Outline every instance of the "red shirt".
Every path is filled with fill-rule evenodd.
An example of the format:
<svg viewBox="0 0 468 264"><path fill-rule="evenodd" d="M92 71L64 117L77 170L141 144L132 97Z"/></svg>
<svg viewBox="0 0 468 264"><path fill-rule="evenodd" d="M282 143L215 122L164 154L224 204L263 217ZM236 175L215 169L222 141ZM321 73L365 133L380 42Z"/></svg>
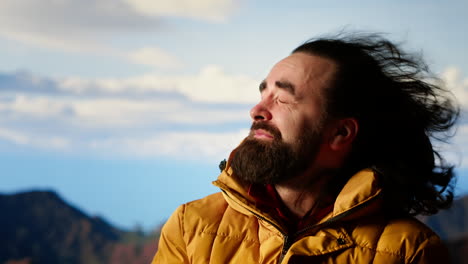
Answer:
<svg viewBox="0 0 468 264"><path fill-rule="evenodd" d="M289 233L293 233L304 228L308 225L318 222L333 209L333 204L316 210L311 215L311 210L302 218L295 216L285 205L282 201L274 186L270 184L265 185L251 184L248 190L248 194L256 201L256 206L272 214L286 226Z"/></svg>

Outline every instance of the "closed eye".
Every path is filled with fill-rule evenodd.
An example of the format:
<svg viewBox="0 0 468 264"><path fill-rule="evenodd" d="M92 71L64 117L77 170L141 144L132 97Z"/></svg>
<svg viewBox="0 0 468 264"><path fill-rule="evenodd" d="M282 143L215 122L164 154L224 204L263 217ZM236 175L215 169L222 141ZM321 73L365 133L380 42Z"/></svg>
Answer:
<svg viewBox="0 0 468 264"><path fill-rule="evenodd" d="M282 104L287 104L288 102L289 101L279 98L278 97L277 101Z"/></svg>

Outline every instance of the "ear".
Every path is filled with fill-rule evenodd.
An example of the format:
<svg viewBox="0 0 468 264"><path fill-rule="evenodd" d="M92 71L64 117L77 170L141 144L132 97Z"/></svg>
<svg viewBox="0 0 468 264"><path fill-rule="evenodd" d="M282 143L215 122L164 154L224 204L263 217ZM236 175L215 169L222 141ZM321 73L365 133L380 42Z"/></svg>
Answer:
<svg viewBox="0 0 468 264"><path fill-rule="evenodd" d="M333 125L331 136L329 138L329 145L330 149L335 151L348 150L351 146L357 135L359 127L357 120L354 118L346 118L340 119L335 121Z"/></svg>

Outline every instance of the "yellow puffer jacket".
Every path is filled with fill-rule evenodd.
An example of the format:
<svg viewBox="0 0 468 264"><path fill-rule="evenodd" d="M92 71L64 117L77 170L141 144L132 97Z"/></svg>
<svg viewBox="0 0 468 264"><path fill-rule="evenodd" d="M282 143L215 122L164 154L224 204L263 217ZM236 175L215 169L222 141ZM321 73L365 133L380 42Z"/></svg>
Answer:
<svg viewBox="0 0 468 264"><path fill-rule="evenodd" d="M318 223L296 234L286 234L283 227L270 216L259 210L249 198L244 187L239 184L231 175L231 169L224 170L214 184L223 191L189 203L179 207L163 227L159 243L159 248L152 263L214 263L218 264L231 263L350 263L449 263L447 252L437 236L423 224L412 218L386 220L380 212L380 198L381 190L378 186L374 173L370 170L363 170L352 177L339 194L335 202L333 211Z"/></svg>

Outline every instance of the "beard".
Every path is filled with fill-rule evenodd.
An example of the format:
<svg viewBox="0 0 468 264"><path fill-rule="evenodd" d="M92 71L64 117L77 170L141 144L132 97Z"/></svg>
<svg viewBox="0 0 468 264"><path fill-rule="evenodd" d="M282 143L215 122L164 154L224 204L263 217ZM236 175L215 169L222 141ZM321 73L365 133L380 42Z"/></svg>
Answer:
<svg viewBox="0 0 468 264"><path fill-rule="evenodd" d="M318 153L321 141L321 129L318 127L312 129L303 127L302 137L298 138L294 143L287 143L282 140L281 132L275 127L266 123L260 122L253 122L250 134L235 150L234 155L231 162L231 166L237 178L247 183L262 184L278 184L293 178L302 173L311 165ZM254 129L262 129L269 132L273 137L272 141L264 140L259 140L254 137Z"/></svg>

